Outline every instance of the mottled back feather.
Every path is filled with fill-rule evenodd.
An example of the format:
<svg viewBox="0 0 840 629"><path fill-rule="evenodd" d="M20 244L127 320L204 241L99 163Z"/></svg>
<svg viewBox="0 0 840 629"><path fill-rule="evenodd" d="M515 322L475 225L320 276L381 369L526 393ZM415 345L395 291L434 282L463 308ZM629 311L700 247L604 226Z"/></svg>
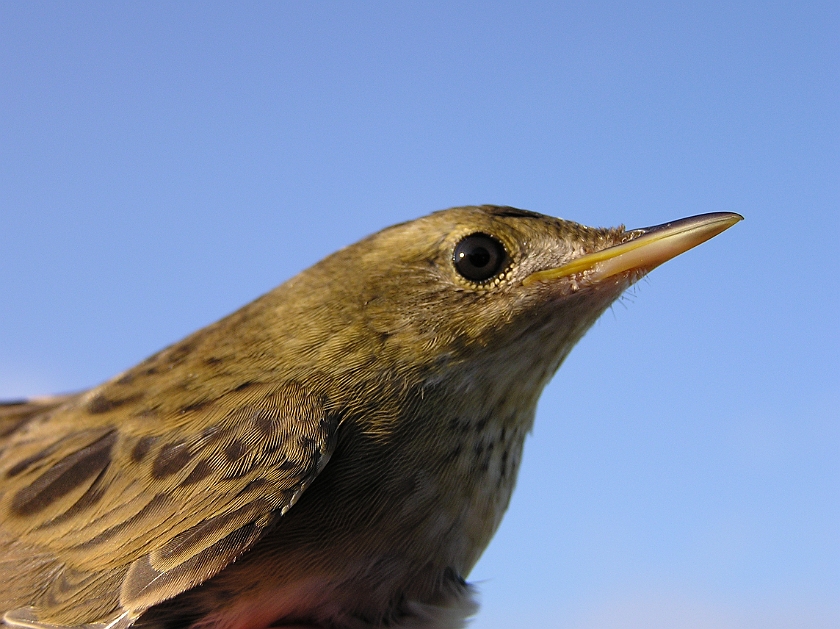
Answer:
<svg viewBox="0 0 840 629"><path fill-rule="evenodd" d="M0 582L0 610L7 610L6 623L29 627L103 625L117 621L126 626L144 610L207 580L248 549L299 496L324 466L334 446L338 419L326 410L324 400L296 381L267 384L252 382L225 385L196 403L188 400L178 408L166 408L145 393L144 373L171 374L153 378L160 385L185 387L185 373L178 368L197 340L191 338L157 355L117 379L84 394L0 405Z"/></svg>

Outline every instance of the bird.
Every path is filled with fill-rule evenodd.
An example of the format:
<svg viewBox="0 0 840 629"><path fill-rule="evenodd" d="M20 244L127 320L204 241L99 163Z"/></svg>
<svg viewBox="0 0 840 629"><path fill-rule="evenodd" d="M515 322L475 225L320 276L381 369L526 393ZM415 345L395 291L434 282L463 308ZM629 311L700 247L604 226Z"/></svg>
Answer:
<svg viewBox="0 0 840 629"><path fill-rule="evenodd" d="M461 628L477 608L468 575L495 532L507 508L541 391L588 328L627 288L658 265L731 227L743 217L727 212L704 214L644 229L594 228L518 208L488 205L453 208L389 227L333 254L249 304L90 390L67 395L8 402L0 406L0 615L9 628L146 629L296 629Z"/></svg>

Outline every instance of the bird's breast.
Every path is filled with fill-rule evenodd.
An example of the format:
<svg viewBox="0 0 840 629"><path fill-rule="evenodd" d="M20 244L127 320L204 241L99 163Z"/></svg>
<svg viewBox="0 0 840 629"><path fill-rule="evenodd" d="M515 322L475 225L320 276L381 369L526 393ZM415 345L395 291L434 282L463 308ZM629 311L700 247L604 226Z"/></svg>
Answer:
<svg viewBox="0 0 840 629"><path fill-rule="evenodd" d="M364 626L386 620L398 627L397 619L412 614L411 609L471 609L469 591L464 580L497 529L513 490L528 422L511 423L493 416L446 413L426 419L432 432L423 444L411 431L385 439L367 434L362 423L344 423L338 446L329 463L297 503L255 547L205 585L183 596L191 598L188 607L205 610L202 624L228 629L257 629L282 620L341 627Z"/></svg>

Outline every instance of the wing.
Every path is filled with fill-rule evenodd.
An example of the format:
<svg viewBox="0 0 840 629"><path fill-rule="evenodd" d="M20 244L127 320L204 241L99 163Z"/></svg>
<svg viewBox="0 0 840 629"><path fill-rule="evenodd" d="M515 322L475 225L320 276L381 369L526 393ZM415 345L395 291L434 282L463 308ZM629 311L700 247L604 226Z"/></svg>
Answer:
<svg viewBox="0 0 840 629"><path fill-rule="evenodd" d="M115 380L83 395L0 408L0 483L0 612L8 624L29 627L64 626L127 627L144 610L206 581L251 546L274 520L290 508L326 463L335 445L338 418L329 412L325 399L293 380L265 384L223 374L200 386L189 387L190 365L177 357L178 345Z"/></svg>

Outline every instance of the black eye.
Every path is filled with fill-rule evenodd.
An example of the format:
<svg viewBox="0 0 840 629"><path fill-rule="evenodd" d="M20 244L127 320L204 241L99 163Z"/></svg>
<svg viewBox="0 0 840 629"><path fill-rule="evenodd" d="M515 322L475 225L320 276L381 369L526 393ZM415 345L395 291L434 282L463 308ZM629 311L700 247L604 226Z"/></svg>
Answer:
<svg viewBox="0 0 840 629"><path fill-rule="evenodd" d="M457 270L464 278L476 282L480 282L490 279L502 270L506 260L506 253L504 247L500 241L484 233L474 233L463 238L456 246L453 253L453 262Z"/></svg>

